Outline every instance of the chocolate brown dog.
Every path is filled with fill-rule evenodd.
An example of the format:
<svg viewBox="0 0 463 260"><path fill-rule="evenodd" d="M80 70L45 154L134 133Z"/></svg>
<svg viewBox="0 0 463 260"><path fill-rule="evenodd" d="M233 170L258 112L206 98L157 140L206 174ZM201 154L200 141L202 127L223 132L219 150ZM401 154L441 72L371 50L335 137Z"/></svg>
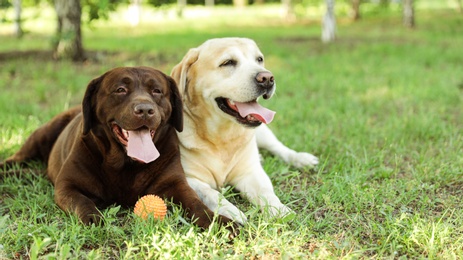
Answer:
<svg viewBox="0 0 463 260"><path fill-rule="evenodd" d="M155 194L168 199L172 198L174 203L181 204L189 217L197 219L196 224L204 229L210 225L214 213L207 208L188 184L181 164L176 131L183 131L182 103L177 87L172 78L155 69L144 67L125 67L114 69L91 81L88 86L81 107L73 108L56 116L49 122L33 133L19 151L0 165L0 169L16 163L22 163L32 160L42 160L48 163L47 170L48 176L55 186L55 201L63 211L76 213L84 224L100 223L102 215L96 208L103 208L116 203L126 207L133 206L140 197L147 194ZM219 215L218 221L233 230L237 226L229 219Z"/></svg>

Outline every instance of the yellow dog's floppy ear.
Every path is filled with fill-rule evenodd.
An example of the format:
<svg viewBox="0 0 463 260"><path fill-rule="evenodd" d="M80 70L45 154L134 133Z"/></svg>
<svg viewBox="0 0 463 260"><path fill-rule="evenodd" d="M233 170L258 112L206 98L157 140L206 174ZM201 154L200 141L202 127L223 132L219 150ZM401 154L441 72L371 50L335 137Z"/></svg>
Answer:
<svg viewBox="0 0 463 260"><path fill-rule="evenodd" d="M187 75L190 68L192 64L194 64L197 60L199 56L199 49L197 48L193 48L188 51L188 52L184 57L181 62L174 67L171 73L171 77L174 79L177 84L179 90L182 97L185 97L185 95L188 95L188 88L187 90L188 83L188 79Z"/></svg>

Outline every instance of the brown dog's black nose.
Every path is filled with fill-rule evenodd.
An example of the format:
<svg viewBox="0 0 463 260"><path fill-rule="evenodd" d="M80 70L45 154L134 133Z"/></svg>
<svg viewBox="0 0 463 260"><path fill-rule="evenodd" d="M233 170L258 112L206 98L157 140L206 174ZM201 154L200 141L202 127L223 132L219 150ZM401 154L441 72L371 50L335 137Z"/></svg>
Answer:
<svg viewBox="0 0 463 260"><path fill-rule="evenodd" d="M274 85L274 77L272 73L268 72L260 72L256 75L255 79L258 85L259 86L265 89L269 89L273 87Z"/></svg>
<svg viewBox="0 0 463 260"><path fill-rule="evenodd" d="M152 104L144 103L140 103L142 104L137 104L134 108L134 113L137 117L145 119L149 118L153 116L155 112L154 110L154 106Z"/></svg>

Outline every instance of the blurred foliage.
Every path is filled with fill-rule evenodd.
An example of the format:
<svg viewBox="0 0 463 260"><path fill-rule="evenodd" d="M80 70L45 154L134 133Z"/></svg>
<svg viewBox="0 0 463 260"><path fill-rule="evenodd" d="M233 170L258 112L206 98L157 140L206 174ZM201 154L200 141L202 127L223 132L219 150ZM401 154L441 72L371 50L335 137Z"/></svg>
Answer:
<svg viewBox="0 0 463 260"><path fill-rule="evenodd" d="M116 10L117 6L122 3L127 3L130 1L128 0L81 0L82 12L88 14L88 22L90 22L94 20L103 19L108 19L109 17L109 13Z"/></svg>
<svg viewBox="0 0 463 260"><path fill-rule="evenodd" d="M120 3L127 4L131 2L130 0L81 0L81 4L83 9L88 12L90 21L102 18L105 19L108 17L108 13L115 10ZM177 0L141 0L144 2L155 7L159 7L164 5L177 3ZM47 2L53 5L53 0L22 0L22 4L24 7L37 5L43 2ZM293 0L293 4L316 5L323 4L325 0ZM386 7L388 6L390 2L397 2L397 0L362 0L362 3L372 3L379 4ZM8 8L12 6L12 0L0 0L0 8ZM220 5L232 5L234 0L215 0L215 4ZM204 5L206 0L187 0L187 4L194 5ZM265 3L277 3L281 0L264 0ZM336 2L341 2L350 3L352 0L339 0ZM255 0L249 0L250 5L258 1Z"/></svg>
<svg viewBox="0 0 463 260"><path fill-rule="evenodd" d="M22 6L25 7L35 6L39 4L41 4L39 3L45 0L22 0ZM0 8L7 8L12 7L13 3L13 0L0 0ZM53 2L51 1L46 1L51 3Z"/></svg>
<svg viewBox="0 0 463 260"><path fill-rule="evenodd" d="M159 7L163 5L176 3L178 1L176 0L147 0L147 2L151 5L155 7Z"/></svg>
<svg viewBox="0 0 463 260"><path fill-rule="evenodd" d="M163 5L169 4L173 4L177 3L177 0L147 0L147 3L155 7L159 7ZM231 5L233 4L233 0L215 0L214 3L216 5ZM205 4L205 0L187 0L187 4L192 5L203 5ZM280 2L280 0L264 0L265 3L276 3ZM250 5L257 1L255 0L249 0Z"/></svg>
<svg viewBox="0 0 463 260"><path fill-rule="evenodd" d="M84 22L90 23L95 20L103 19L108 19L111 12L115 11L121 5L127 5L135 1L133 0L81 0L82 11ZM402 0L361 0L361 14L374 15L386 11L396 11L401 5ZM291 0L297 17L307 17L314 13L318 14L325 6L325 0ZM339 15L347 15L352 11L351 6L352 0L336 0L336 13ZM178 0L140 0L142 5L150 5L157 8L175 5ZM0 22L9 23L14 21L7 19L4 10L12 8L14 0L0 0ZM53 6L53 0L22 0L22 7L31 7L46 4ZM258 3L280 3L282 0L248 0L249 4L252 5ZM214 0L214 5L232 5L234 0ZM206 0L186 0L188 5L204 5ZM415 2L433 4L443 0L415 0ZM23 19L27 19L25 16Z"/></svg>
<svg viewBox="0 0 463 260"><path fill-rule="evenodd" d="M11 6L11 5L10 1L6 0L0 0L0 8L7 8Z"/></svg>
<svg viewBox="0 0 463 260"><path fill-rule="evenodd" d="M82 13L86 14L87 22L91 22L95 20L102 19L109 19L109 13L116 10L119 4L128 4L131 0L81 0ZM53 0L22 0L21 5L23 7L31 7L38 6L41 4L48 4L53 6ZM12 8L14 0L0 0L0 9ZM2 19L3 22L12 22L6 19Z"/></svg>

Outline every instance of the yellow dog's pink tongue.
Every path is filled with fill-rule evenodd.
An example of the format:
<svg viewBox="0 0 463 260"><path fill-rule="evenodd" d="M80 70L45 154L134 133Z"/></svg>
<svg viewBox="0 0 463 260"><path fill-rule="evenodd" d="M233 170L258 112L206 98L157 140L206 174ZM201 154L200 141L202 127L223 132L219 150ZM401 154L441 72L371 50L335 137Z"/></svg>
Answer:
<svg viewBox="0 0 463 260"><path fill-rule="evenodd" d="M142 162L147 163L151 162L158 158L160 155L159 151L156 148L151 137L150 130L144 129L145 130L133 131L128 131L128 136L127 155Z"/></svg>
<svg viewBox="0 0 463 260"><path fill-rule="evenodd" d="M245 118L249 115L253 116L253 117L261 122L266 124L270 123L273 119L276 112L273 111L259 105L256 101L243 103L234 101L234 103L236 106L241 117Z"/></svg>

